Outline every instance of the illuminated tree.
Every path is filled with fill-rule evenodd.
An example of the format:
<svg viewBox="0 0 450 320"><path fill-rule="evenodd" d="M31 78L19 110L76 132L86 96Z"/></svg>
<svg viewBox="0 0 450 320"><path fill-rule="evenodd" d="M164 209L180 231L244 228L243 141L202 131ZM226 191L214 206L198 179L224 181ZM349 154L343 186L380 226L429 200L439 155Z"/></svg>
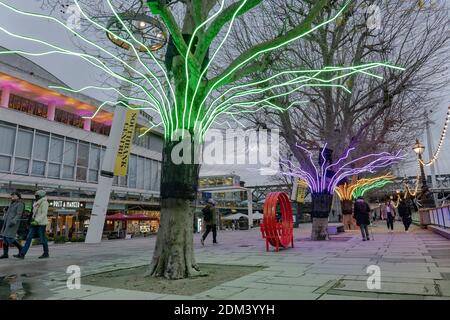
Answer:
<svg viewBox="0 0 450 320"><path fill-rule="evenodd" d="M388 174L380 176L371 178L353 179L349 182L345 182L341 184L336 187L335 191L339 198L341 202L342 212L346 214L352 213L352 200L364 195L369 191L377 188L381 188L387 184L392 183L395 176Z"/></svg>
<svg viewBox="0 0 450 320"><path fill-rule="evenodd" d="M381 169L388 167L405 158L400 152L393 154L385 152L369 154L350 160L350 154L356 149L353 147L349 148L344 155L334 162L328 160L325 154L326 144L318 156L320 165L317 167L313 158L313 153L297 143L297 148L308 155L308 166L303 164L297 165L289 160L282 160L281 164L284 169L281 174L288 176L292 176L303 180L307 183L312 195L312 217L316 219L327 219L330 211L333 194L337 189L339 185L348 178L354 176L364 173L373 173ZM316 224L313 228L311 236L312 240L325 240L327 237L326 224ZM366 180L367 185L371 183Z"/></svg>
<svg viewBox="0 0 450 320"><path fill-rule="evenodd" d="M442 95L440 91L448 86L447 65L450 36L448 32L449 18L449 4L444 1L437 3L434 9L418 10L417 2L398 0L363 0L352 2L350 8L333 23L327 25L312 36L286 46L272 62L271 71L302 66L319 69L328 65L356 65L373 61L389 61L405 68L404 72L389 68L385 68L372 77L364 73L355 73L334 82L345 86L348 91L336 87L308 87L294 93L273 100L273 104L285 108L294 102L309 101L300 105L294 105L285 112L267 108L255 113L240 114L239 121L247 125L258 125L268 127L280 127L281 136L296 160L303 166L310 167L308 154L295 146L300 143L309 150L319 152L325 143L333 152L333 160L344 154L349 146L357 146L352 157L384 151L408 150L415 137L420 135L426 119L422 111L435 109ZM284 29L276 27L283 22L286 29L302 20L307 11L305 1L291 0L281 3L276 0L269 0L263 3L265 11L269 13L259 28L252 28L246 33L234 33L235 47L244 51L256 41L263 41ZM337 0L320 12L316 19L321 20L333 14L346 0ZM241 22L240 29L245 29L260 20L259 15L250 13L249 18ZM372 25L375 12L367 9L374 5L379 6L380 26ZM254 74L255 79L265 78L265 74ZM283 92L284 88L280 88L277 93ZM313 219L313 229L317 219ZM324 218L319 223L327 223Z"/></svg>
<svg viewBox="0 0 450 320"><path fill-rule="evenodd" d="M164 140L161 185L161 222L149 274L174 279L191 276L199 273L193 251L193 237L191 201L196 197L199 171L200 167L195 146L202 144L205 134L220 116L231 117L238 113L251 112L264 107L284 112L297 102L285 107L278 107L273 101L308 87L336 88L348 91L345 85L336 82L351 75L361 73L371 77L377 77L375 73L380 67L400 69L383 61L339 66L328 65L320 68L297 67L280 70L270 70L271 63L281 48L307 37L313 37L315 32L335 21L347 10L349 1L332 15L319 22L317 17L333 0L305 1L308 11L301 21L283 30L270 39L256 43L243 52L237 52L231 62L225 64L220 61L221 51L230 49L227 40L236 23L246 13L252 10L264 16L264 12L256 11L263 0L188 0L176 1L150 0L146 2L133 1L137 8L128 8L126 12L118 11L128 2L108 0L100 2L73 0L81 19L88 29L83 32L68 27L66 23L52 16L22 11L0 1L2 10L36 19L47 20L76 39L83 48L79 53L45 41L45 35L38 39L25 36L0 28L10 36L32 42L43 49L37 52L9 51L0 54L16 53L34 56L53 54L75 56L103 72L111 81L74 90L79 92L93 89L117 93L119 100L105 101L98 110L107 104L147 110L154 118L150 129L160 125L164 131ZM145 22L141 24L137 19L143 16L159 17L169 34L169 45L164 62L143 39L146 33L138 30L146 28ZM180 136L188 148L183 149L183 163L174 162L172 154L177 153ZM103 38L128 49L125 57L111 46L100 44ZM252 81L249 76L264 72L264 78ZM113 24L100 22L106 11ZM58 90L73 90L59 87ZM162 33L154 37L165 37ZM284 90L273 94L278 89Z"/></svg>

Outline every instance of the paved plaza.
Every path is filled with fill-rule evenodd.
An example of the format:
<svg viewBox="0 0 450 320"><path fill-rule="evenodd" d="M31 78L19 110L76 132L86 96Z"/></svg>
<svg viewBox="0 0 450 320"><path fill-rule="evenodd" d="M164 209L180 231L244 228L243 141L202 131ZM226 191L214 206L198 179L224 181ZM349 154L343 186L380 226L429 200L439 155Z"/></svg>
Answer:
<svg viewBox="0 0 450 320"><path fill-rule="evenodd" d="M410 233L405 233L400 223L396 224L394 233L388 233L383 222L379 222L373 230L375 240L363 242L358 231L351 231L334 236L328 242L315 242L308 240L311 225L306 224L295 230L295 248L276 252L272 249L267 254L258 229L247 231L220 231L219 236L219 245L213 246L209 237L203 248L200 243L200 234L195 234L195 247L197 262L202 263L253 266L260 266L264 269L223 284L193 296L183 296L115 289L82 284L80 289L69 290L66 285L67 276L66 269L68 265L79 265L84 275L149 264L156 236L126 240L109 240L97 245L88 245L81 243L54 245L50 247L51 258L47 260L38 260L42 247L33 247L25 260L8 259L0 261L0 276L17 275L18 283L29 292L24 299L236 299L441 299L450 299L450 241L427 230L414 226ZM381 289L368 289L366 268L370 265L378 265L381 271Z"/></svg>

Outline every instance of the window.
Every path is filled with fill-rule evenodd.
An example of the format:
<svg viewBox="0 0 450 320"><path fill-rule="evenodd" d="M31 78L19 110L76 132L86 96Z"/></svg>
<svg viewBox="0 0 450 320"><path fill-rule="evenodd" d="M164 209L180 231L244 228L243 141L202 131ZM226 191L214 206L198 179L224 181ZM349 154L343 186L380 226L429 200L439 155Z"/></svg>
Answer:
<svg viewBox="0 0 450 320"><path fill-rule="evenodd" d="M33 134L32 130L21 128L18 131L16 144L15 159L14 169L14 173L23 174L29 174L29 166L31 155L33 143Z"/></svg>
<svg viewBox="0 0 450 320"><path fill-rule="evenodd" d="M0 171L6 172L10 172L11 162L12 155L14 150L14 144L15 140L16 128L14 127L0 125Z"/></svg>
<svg viewBox="0 0 450 320"><path fill-rule="evenodd" d="M64 164L63 171L63 179L66 179L73 180L74 176L75 165L76 159L77 146L76 142L66 139L63 158L64 159L63 164Z"/></svg>
<svg viewBox="0 0 450 320"><path fill-rule="evenodd" d="M33 159L39 160L46 161L48 156L49 140L49 135L37 134L35 136L33 154Z"/></svg>
<svg viewBox="0 0 450 320"><path fill-rule="evenodd" d="M15 158L14 171L14 173L21 174L28 174L29 160L17 158Z"/></svg>
<svg viewBox="0 0 450 320"><path fill-rule="evenodd" d="M158 173L158 169L157 162L152 160L151 161L152 165L151 172L151 179L152 183L151 190L158 190L159 186L158 185L158 176L157 178Z"/></svg>
<svg viewBox="0 0 450 320"><path fill-rule="evenodd" d="M9 104L9 108L13 109L30 114L46 118L47 116L47 106L38 102L34 101L12 94L10 96Z"/></svg>
<svg viewBox="0 0 450 320"><path fill-rule="evenodd" d="M152 150L156 151L160 153L162 153L163 147L163 140L159 137L155 135L149 135L149 145L151 146Z"/></svg>
<svg viewBox="0 0 450 320"><path fill-rule="evenodd" d="M48 177L51 178L60 178L60 171L61 165L57 164L54 164L50 163L48 167Z"/></svg>
<svg viewBox="0 0 450 320"><path fill-rule="evenodd" d="M47 162L49 147L49 136L41 133L36 133L34 138L33 157L32 171L32 175L41 176L45 176L46 162Z"/></svg>
<svg viewBox="0 0 450 320"><path fill-rule="evenodd" d="M140 157L137 160L137 188L140 189L144 189L144 158Z"/></svg>
<svg viewBox="0 0 450 320"><path fill-rule="evenodd" d="M45 176L45 172L46 162L39 161L33 160L32 169L32 175L39 176Z"/></svg>
<svg viewBox="0 0 450 320"><path fill-rule="evenodd" d="M129 161L128 174L128 186L131 188L136 188L137 182L137 157L134 155L130 155Z"/></svg>
<svg viewBox="0 0 450 320"><path fill-rule="evenodd" d="M78 146L77 168L77 175L76 177L77 181L86 181L87 179L87 170L89 159L89 145L84 143L80 143Z"/></svg>
<svg viewBox="0 0 450 320"><path fill-rule="evenodd" d="M153 162L149 159L145 159L145 166L143 176L144 174L144 189L147 190L151 190L152 181L151 180L151 162Z"/></svg>
<svg viewBox="0 0 450 320"><path fill-rule="evenodd" d="M89 160L89 182L98 182L98 174L100 166L100 146L91 145L90 149Z"/></svg>
<svg viewBox="0 0 450 320"><path fill-rule="evenodd" d="M75 114L70 113L60 109L56 109L55 112L55 121L59 122L73 126L80 128L84 127L82 126L84 121L82 117Z"/></svg>
<svg viewBox="0 0 450 320"><path fill-rule="evenodd" d="M63 159L64 141L64 137L59 137L52 135L50 142L49 160L48 171L48 177L55 178L60 178L61 170L61 166Z"/></svg>

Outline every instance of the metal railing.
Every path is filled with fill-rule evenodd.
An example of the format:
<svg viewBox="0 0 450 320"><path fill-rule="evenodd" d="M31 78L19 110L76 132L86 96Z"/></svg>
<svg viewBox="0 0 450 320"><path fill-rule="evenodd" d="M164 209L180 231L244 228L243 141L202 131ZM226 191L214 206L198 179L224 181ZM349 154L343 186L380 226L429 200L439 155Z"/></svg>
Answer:
<svg viewBox="0 0 450 320"><path fill-rule="evenodd" d="M439 207L435 208L420 209L420 223L423 225L433 225L445 228L450 228L450 205L449 205Z"/></svg>

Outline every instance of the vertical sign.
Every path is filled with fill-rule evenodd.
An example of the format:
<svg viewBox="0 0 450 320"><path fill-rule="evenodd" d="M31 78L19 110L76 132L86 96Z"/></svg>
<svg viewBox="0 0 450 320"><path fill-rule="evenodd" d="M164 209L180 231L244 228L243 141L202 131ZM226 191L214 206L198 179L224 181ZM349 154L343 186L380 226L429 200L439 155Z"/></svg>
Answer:
<svg viewBox="0 0 450 320"><path fill-rule="evenodd" d="M138 117L139 111L137 110L128 110L127 112L125 121L115 162L114 175L119 176L126 176L128 167L129 157L131 151L131 147L133 139L135 128Z"/></svg>
<svg viewBox="0 0 450 320"><path fill-rule="evenodd" d="M296 201L299 203L304 203L304 202L306 196L306 192L308 187L307 183L303 179L299 179L298 181L297 192L297 196Z"/></svg>

